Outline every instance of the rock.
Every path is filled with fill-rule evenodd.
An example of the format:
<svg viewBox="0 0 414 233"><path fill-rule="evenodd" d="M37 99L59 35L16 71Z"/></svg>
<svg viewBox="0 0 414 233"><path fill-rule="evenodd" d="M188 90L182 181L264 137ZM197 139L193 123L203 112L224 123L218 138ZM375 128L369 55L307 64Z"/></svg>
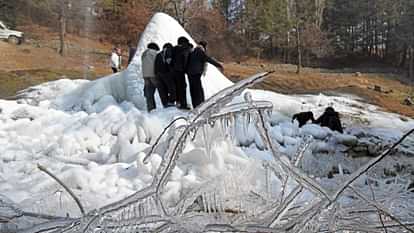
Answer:
<svg viewBox="0 0 414 233"><path fill-rule="evenodd" d="M403 100L403 104L408 106L412 106L414 103L411 97L407 97Z"/></svg>
<svg viewBox="0 0 414 233"><path fill-rule="evenodd" d="M381 92L382 92L382 90L381 86L375 85L374 87L374 91Z"/></svg>
<svg viewBox="0 0 414 233"><path fill-rule="evenodd" d="M355 75L357 77L361 77L363 75L359 72L356 72Z"/></svg>
<svg viewBox="0 0 414 233"><path fill-rule="evenodd" d="M349 147L353 147L357 145L358 143L358 138L354 136L350 135L338 134L336 137L338 143Z"/></svg>

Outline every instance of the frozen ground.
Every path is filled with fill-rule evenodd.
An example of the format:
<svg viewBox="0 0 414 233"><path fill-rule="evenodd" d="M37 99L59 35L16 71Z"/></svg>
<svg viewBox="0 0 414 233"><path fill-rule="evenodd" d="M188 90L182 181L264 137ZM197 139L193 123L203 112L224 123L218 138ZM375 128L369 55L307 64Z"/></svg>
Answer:
<svg viewBox="0 0 414 233"><path fill-rule="evenodd" d="M61 216L81 216L74 202L57 183L37 168L38 163L45 167L67 184L80 199L87 211L92 210L121 199L150 185L164 154L152 154L147 164L142 161L166 125L174 119L190 114L173 108L158 109L150 114L146 112L142 92L143 83L140 74L140 55L148 42L155 41L161 45L167 42L175 42L179 35L190 37L175 21L163 14L157 14L148 25L138 46L137 55L127 70L93 82L81 80L60 80L33 87L21 93L21 99L14 101L0 100L0 195L25 211ZM304 154L300 167L308 174L317 178L326 189L333 189L347 176L369 160L368 156L376 155L396 141L406 132L414 127L414 121L398 115L384 112L376 107L345 96L326 96L322 95L290 96L259 90L250 90L254 100L270 101L273 105L273 112L270 118L272 140L279 145L280 152L289 157L293 156L306 136L312 135L313 141ZM204 127L194 140L186 144L171 177L162 194L162 198L169 205L178 202L191 188L204 186L216 179L222 179L222 186L231 187L241 193L251 187L263 186L266 178L262 165L273 160L271 153L265 150L254 124L248 124L249 120L241 118L235 122L234 130L230 133L218 124L214 127ZM405 182L411 178L414 164L414 139L409 137L401 147L372 170L369 174L380 180L397 175ZM312 124L300 128L290 120L293 113L312 110L318 117L327 106L333 106L341 115L345 130L343 135ZM210 65L203 80L207 98L233 84ZM17 223L21 229L31 224L28 220ZM280 189L281 184L274 183L272 189ZM238 96L233 103L243 100ZM170 30L160 31L161 26ZM306 200L306 192L301 200Z"/></svg>

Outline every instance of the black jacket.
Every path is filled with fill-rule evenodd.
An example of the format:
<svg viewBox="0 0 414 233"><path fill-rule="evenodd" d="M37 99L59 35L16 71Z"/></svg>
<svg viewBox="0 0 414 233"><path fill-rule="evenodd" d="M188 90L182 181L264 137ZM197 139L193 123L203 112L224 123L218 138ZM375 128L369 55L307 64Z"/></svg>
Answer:
<svg viewBox="0 0 414 233"><path fill-rule="evenodd" d="M173 57L173 53L172 49L164 49L159 53L157 54L155 62L155 67L154 67L156 76L157 75L160 75L169 73L171 71L172 67L171 68Z"/></svg>
<svg viewBox="0 0 414 233"><path fill-rule="evenodd" d="M129 50L128 63L129 65L135 55L137 49L134 47L130 47Z"/></svg>
<svg viewBox="0 0 414 233"><path fill-rule="evenodd" d="M326 111L313 123L319 124L323 127L327 127L334 131L339 131L337 132L343 133L343 129L341 123L338 112L333 111Z"/></svg>
<svg viewBox="0 0 414 233"><path fill-rule="evenodd" d="M172 67L174 71L183 72L185 72L187 69L189 54L191 53L191 49L189 45L187 44L183 44L185 45L178 45L173 48L172 55L173 59L172 60Z"/></svg>
<svg viewBox="0 0 414 233"><path fill-rule="evenodd" d="M205 63L207 62L219 68L222 68L222 65L212 58L207 55L206 54L203 49L199 48L201 47L197 47L190 53L189 58L187 70L187 74L191 75L202 74L204 71L205 67Z"/></svg>

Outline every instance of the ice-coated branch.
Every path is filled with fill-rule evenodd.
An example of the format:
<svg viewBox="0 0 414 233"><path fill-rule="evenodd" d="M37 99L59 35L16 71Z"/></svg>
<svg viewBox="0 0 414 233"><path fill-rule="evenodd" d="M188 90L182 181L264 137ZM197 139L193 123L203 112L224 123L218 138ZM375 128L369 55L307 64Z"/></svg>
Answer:
<svg viewBox="0 0 414 233"><path fill-rule="evenodd" d="M383 152L383 153L366 164L353 173L349 179L344 183L332 197L332 201L336 201L339 196L343 193L346 188L362 175L368 171L377 164L381 161L389 154L400 144L410 135L414 132L414 129L412 129L404 135L395 143L390 148Z"/></svg>
<svg viewBox="0 0 414 233"><path fill-rule="evenodd" d="M380 211L378 211L378 216L381 224L384 228L382 229L384 229L384 233L388 233L387 229L385 228L383 219ZM368 182L368 185L371 192L373 201L375 202L376 200L375 194L371 184L372 183Z"/></svg>
<svg viewBox="0 0 414 233"><path fill-rule="evenodd" d="M71 190L68 186L63 183L65 182L63 182L52 173L49 171L43 166L39 164L37 164L38 169L42 171L48 175L52 178L66 190L76 203L79 208L82 215L85 215L85 211L79 199L78 198Z"/></svg>
<svg viewBox="0 0 414 233"><path fill-rule="evenodd" d="M70 220L57 220L51 221L44 223L42 223L28 229L25 229L18 232L20 233L38 233L47 232L58 229L61 229L73 223L73 220L69 219Z"/></svg>
<svg viewBox="0 0 414 233"><path fill-rule="evenodd" d="M257 123L260 135L265 143L267 144L271 151L274 159L285 169L287 173L293 177L296 181L313 192L319 195L323 196L329 200L331 199L330 195L318 184L312 179L298 169L287 162L283 160L279 157L278 150L272 140L270 136L267 124L264 119L263 115L259 111L258 113L259 117L259 121Z"/></svg>
<svg viewBox="0 0 414 233"><path fill-rule="evenodd" d="M186 122L187 118L185 117L180 117L176 118L167 125L163 130L154 143L151 148L147 155L144 157L143 162L146 163L148 162L148 160L154 151L155 149L158 145L161 139L170 128L179 120L185 120Z"/></svg>
<svg viewBox="0 0 414 233"><path fill-rule="evenodd" d="M155 177L153 181L158 183L156 188L157 192L166 182L171 172L177 156L182 149L188 135L193 129L191 126L199 119L203 118L207 118L213 114L219 111L221 106L223 106L231 101L237 95L247 88L262 80L272 72L268 72L264 73L261 73L241 81L217 93L208 99L202 104L198 107L192 111L191 116L188 120L188 126L181 132L179 132L168 151L165 158L162 162Z"/></svg>
<svg viewBox="0 0 414 233"><path fill-rule="evenodd" d="M275 214L270 224L268 225L271 227L275 227L275 226L280 220L280 219L283 215L283 214L289 207L300 193L301 193L303 189L301 186L297 186L296 188L292 190L290 194L287 196L285 201L275 210Z"/></svg>
<svg viewBox="0 0 414 233"><path fill-rule="evenodd" d="M387 211L385 207L384 207L378 203L369 199L370 198L364 197L366 196L357 190L351 185L349 186L348 186L356 195L371 205L397 223L402 227L408 231L412 233L414 233L414 230L410 228L403 223L397 218Z"/></svg>

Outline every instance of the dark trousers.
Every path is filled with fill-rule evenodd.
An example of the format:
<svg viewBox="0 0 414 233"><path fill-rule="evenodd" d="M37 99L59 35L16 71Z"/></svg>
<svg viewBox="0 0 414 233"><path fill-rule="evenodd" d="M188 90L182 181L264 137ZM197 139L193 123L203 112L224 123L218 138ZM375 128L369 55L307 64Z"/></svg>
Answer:
<svg viewBox="0 0 414 233"><path fill-rule="evenodd" d="M160 94L161 101L164 107L166 107L168 103L168 100L167 91L164 87L159 79L160 78L153 77L149 78L144 78L144 95L146 99L148 113L149 112L157 107L156 106L154 95L156 90L158 90L159 96Z"/></svg>
<svg viewBox="0 0 414 233"><path fill-rule="evenodd" d="M112 68L113 73L117 73L118 71L118 69L113 67Z"/></svg>
<svg viewBox="0 0 414 233"><path fill-rule="evenodd" d="M183 72L178 71L174 71L174 78L176 86L176 98L177 104L179 108L187 108L186 88L185 73Z"/></svg>
<svg viewBox="0 0 414 233"><path fill-rule="evenodd" d="M171 73L167 73L165 74L161 74L160 77L159 77L165 90L167 90L168 100L168 104L174 104L174 103L176 100L176 85L173 74Z"/></svg>
<svg viewBox="0 0 414 233"><path fill-rule="evenodd" d="M201 104L205 100L204 91L202 85L201 78L202 74L197 74L193 75L190 75L189 77L189 81L190 91L192 102L193 108L195 108Z"/></svg>

